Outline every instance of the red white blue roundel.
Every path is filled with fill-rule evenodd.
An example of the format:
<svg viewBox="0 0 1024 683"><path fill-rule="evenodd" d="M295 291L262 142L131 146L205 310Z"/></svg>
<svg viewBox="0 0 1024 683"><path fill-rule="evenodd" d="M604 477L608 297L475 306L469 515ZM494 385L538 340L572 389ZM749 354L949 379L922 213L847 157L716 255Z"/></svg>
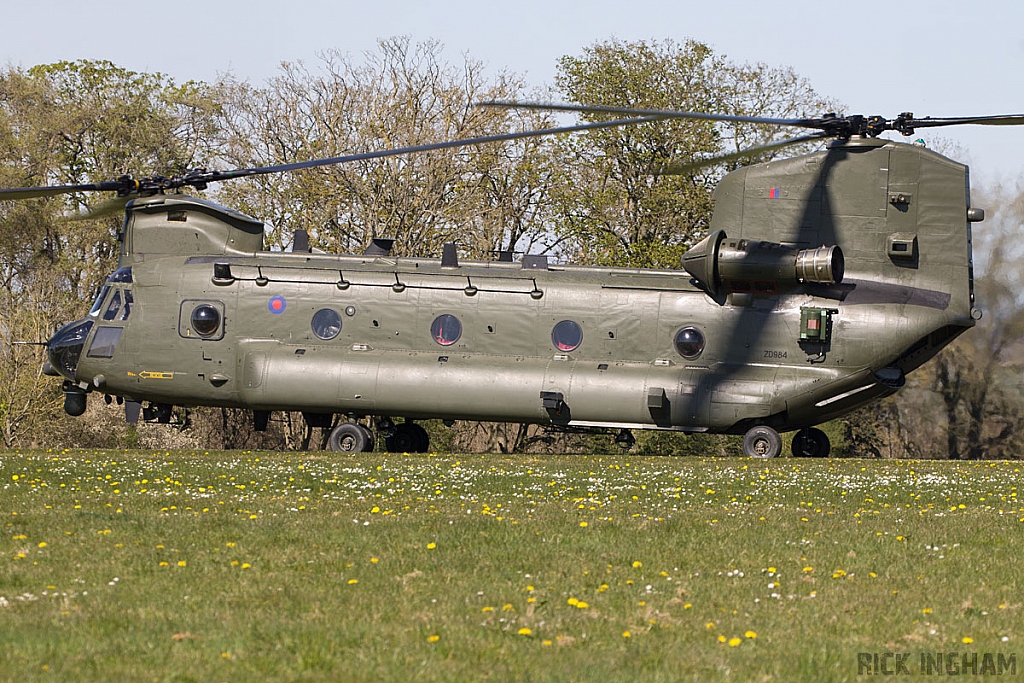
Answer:
<svg viewBox="0 0 1024 683"><path fill-rule="evenodd" d="M286 301L284 297L278 295L270 298L268 302L268 308L271 313L276 314L281 314L286 308Z"/></svg>

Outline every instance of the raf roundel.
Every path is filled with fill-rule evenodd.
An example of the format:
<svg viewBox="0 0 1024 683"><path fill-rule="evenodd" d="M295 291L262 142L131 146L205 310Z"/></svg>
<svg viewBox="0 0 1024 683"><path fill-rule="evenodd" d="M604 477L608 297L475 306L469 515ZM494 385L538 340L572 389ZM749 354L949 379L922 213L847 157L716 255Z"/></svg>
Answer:
<svg viewBox="0 0 1024 683"><path fill-rule="evenodd" d="M286 308L286 300L281 296L272 296L268 303L268 308L271 313L276 314L282 313Z"/></svg>

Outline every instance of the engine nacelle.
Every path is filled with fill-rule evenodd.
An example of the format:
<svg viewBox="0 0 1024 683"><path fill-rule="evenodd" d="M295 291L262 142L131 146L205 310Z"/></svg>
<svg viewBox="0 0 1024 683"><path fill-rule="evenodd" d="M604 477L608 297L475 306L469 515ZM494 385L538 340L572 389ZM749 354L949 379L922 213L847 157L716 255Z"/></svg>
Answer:
<svg viewBox="0 0 1024 683"><path fill-rule="evenodd" d="M751 293L774 294L781 288L788 288L803 283L837 284L842 282L844 271L844 259L842 251L838 246L826 246L803 250L777 243L742 239L729 239L722 229L714 232L692 248L681 259L685 270L716 300L729 293Z"/></svg>

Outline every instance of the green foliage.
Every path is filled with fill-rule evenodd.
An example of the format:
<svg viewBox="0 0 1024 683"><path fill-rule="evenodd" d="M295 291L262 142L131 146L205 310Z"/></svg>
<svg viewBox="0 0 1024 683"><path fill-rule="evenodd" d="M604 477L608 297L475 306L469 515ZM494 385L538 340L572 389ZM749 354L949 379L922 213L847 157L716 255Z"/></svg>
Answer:
<svg viewBox="0 0 1024 683"><path fill-rule="evenodd" d="M565 166L571 168L574 181L556 186L551 196L556 208L554 229L561 239L560 250L572 260L603 265L678 268L681 254L707 231L712 211L712 193L720 175L736 166L717 163L696 171L677 173L671 169L729 152L778 140L779 131L765 126L717 124L706 120L667 119L656 122L594 131L563 139L557 150ZM612 40L586 47L582 56L561 58L556 84L564 99L574 103L682 111L765 116L790 116L821 112L827 103L789 69L773 69L762 64L736 65L698 41L631 42ZM622 115L585 114L587 120L608 120Z"/></svg>
<svg viewBox="0 0 1024 683"><path fill-rule="evenodd" d="M1024 511L1015 497L1021 469L1014 463L847 461L768 462L729 458L568 457L325 455L261 452L126 452L0 453L4 514L0 556L0 680L133 680L560 681L799 680L858 681L857 652L927 652L1012 652L1021 635L1019 572Z"/></svg>

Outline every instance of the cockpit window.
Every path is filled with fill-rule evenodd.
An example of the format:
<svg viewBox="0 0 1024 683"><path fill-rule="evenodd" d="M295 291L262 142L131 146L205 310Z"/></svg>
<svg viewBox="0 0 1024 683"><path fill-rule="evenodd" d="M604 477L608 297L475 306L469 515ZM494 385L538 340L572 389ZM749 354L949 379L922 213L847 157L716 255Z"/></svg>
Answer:
<svg viewBox="0 0 1024 683"><path fill-rule="evenodd" d="M121 292L120 290L116 290L111 298L110 302L103 316L104 321L110 321L114 320L121 307L122 301Z"/></svg>
<svg viewBox="0 0 1024 683"><path fill-rule="evenodd" d="M98 316L100 309L101 311L102 304L110 290L110 286L104 285L101 289L89 314L89 316L94 317Z"/></svg>
<svg viewBox="0 0 1024 683"><path fill-rule="evenodd" d="M124 290L124 306L119 319L121 321L127 320L131 312L134 302L131 290Z"/></svg>

